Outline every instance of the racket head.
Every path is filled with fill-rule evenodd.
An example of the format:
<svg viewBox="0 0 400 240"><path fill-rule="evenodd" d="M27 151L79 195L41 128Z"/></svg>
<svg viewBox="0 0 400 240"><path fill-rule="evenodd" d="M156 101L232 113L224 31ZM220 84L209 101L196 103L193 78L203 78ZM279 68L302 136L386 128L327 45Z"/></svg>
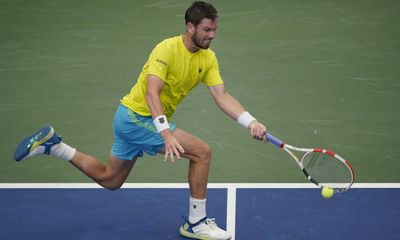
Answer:
<svg viewBox="0 0 400 240"><path fill-rule="evenodd" d="M344 192L348 190L352 185L354 183L355 177L354 171L350 163L335 153L331 151L323 149L313 149L313 151L310 151L304 154L301 160L301 164L304 173L308 178L312 182L322 188L325 187L329 187L333 189L335 193L338 192Z"/></svg>

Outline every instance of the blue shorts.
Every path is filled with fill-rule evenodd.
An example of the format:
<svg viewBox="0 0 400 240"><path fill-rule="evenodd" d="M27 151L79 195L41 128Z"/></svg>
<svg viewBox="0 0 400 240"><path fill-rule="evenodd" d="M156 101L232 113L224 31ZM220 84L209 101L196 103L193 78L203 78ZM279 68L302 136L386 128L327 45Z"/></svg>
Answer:
<svg viewBox="0 0 400 240"><path fill-rule="evenodd" d="M132 160L136 157L142 157L144 152L150 155L156 155L160 150L164 148L164 141L160 134L157 131L153 123L153 120L151 116L142 116L122 105L120 105L115 114L113 126L114 130L114 142L112 146L111 154L116 157L123 160ZM175 123L169 123L172 132L176 127Z"/></svg>

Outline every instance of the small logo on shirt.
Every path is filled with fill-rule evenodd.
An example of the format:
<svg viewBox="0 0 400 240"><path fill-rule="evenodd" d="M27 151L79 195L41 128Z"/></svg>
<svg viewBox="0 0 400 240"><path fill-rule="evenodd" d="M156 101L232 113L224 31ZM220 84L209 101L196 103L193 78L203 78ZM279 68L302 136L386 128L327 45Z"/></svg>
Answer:
<svg viewBox="0 0 400 240"><path fill-rule="evenodd" d="M156 59L156 61L166 66L168 66L168 65L165 61L158 59Z"/></svg>
<svg viewBox="0 0 400 240"><path fill-rule="evenodd" d="M199 74L202 73L203 69L201 68L199 68L198 71Z"/></svg>

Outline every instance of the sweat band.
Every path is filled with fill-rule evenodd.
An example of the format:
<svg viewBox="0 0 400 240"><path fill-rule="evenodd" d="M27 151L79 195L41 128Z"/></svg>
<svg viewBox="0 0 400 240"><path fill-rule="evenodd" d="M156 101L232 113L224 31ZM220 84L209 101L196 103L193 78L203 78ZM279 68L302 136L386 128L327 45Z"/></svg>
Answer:
<svg viewBox="0 0 400 240"><path fill-rule="evenodd" d="M246 128L248 128L248 127L252 121L256 120L256 119L246 111L242 113L241 113L237 120L238 123L242 126Z"/></svg>
<svg viewBox="0 0 400 240"><path fill-rule="evenodd" d="M157 116L153 121L153 125L154 124L156 128L158 133L159 133L166 129L169 129L169 125L167 119L165 115L161 115Z"/></svg>

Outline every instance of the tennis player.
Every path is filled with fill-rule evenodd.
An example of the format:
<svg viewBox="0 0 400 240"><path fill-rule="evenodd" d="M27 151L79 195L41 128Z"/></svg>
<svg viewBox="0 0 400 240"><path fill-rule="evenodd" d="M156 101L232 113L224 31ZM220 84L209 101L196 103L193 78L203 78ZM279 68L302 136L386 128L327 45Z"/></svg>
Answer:
<svg viewBox="0 0 400 240"><path fill-rule="evenodd" d="M267 128L245 110L239 102L227 92L221 77L217 59L214 52L209 48L212 41L216 35L218 14L216 9L210 4L200 1L196 1L188 8L185 15L186 31L181 35L166 39L159 43L151 53L130 93L124 96L115 114L114 123L114 141L107 166L94 157L79 151L63 142L60 137L51 126L46 126L22 141L15 151L14 159L18 161L37 155L50 154L70 162L93 180L105 188L112 190L120 188L128 176L138 157L142 157L145 152L150 155L163 154L165 161L173 162L181 157L189 159L188 180L190 188L189 213L184 224L180 228L180 234L186 237L197 239L210 239L221 240L230 239L231 235L217 226L215 219L206 217L206 196L208 177L211 161L211 148L204 141L189 133L179 128L170 120L179 104L190 91L200 83L205 84L219 108L245 128L249 129L250 134L256 139L262 140Z"/></svg>

